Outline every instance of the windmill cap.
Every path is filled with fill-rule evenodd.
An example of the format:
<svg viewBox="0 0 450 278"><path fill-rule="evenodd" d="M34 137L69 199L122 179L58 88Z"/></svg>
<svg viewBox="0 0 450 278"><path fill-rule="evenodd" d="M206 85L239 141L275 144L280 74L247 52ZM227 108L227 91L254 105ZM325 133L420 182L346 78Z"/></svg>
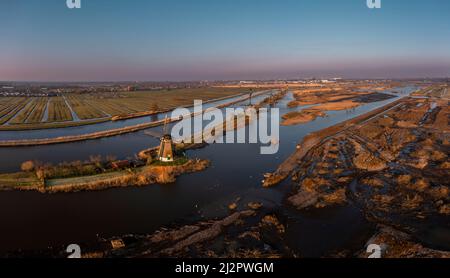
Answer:
<svg viewBox="0 0 450 278"><path fill-rule="evenodd" d="M169 134L167 134L163 136L162 139L163 140L171 140L172 138L173 137Z"/></svg>

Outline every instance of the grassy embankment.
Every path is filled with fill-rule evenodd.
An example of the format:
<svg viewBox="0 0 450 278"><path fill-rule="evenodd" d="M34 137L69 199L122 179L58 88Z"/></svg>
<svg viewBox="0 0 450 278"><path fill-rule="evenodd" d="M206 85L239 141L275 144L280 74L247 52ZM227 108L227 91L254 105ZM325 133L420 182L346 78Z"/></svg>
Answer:
<svg viewBox="0 0 450 278"><path fill-rule="evenodd" d="M6 104L0 114L0 125L3 125L9 121L20 111L26 106L29 101L27 98L16 98L11 101L8 101L8 104Z"/></svg>
<svg viewBox="0 0 450 278"><path fill-rule="evenodd" d="M142 186L157 183L161 184L174 182L176 177L182 174L194 172L203 170L209 166L209 162L205 160L190 160L185 157L179 157L174 162L168 163L163 163L158 160L149 161L146 166L139 166L135 167L130 165L123 168L113 168L110 163L100 161L83 163L77 161L70 163L63 163L56 166L47 165L33 166L25 171L16 173L0 174L0 190L35 190L44 193L69 192L73 192L85 190L98 190L115 187L136 186Z"/></svg>

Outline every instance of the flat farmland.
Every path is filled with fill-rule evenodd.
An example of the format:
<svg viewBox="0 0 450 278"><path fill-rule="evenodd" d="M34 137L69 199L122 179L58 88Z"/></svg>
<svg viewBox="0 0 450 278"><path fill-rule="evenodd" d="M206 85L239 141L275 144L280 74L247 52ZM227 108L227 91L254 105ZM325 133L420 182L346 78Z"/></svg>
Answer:
<svg viewBox="0 0 450 278"><path fill-rule="evenodd" d="M14 116L26 106L29 101L29 99L25 98L14 98L6 104L0 112L0 125L2 125L9 122Z"/></svg>
<svg viewBox="0 0 450 278"><path fill-rule="evenodd" d="M48 98L44 97L46 98L39 98L35 106L34 110L32 110L26 121L26 123L40 123L43 119L44 115L48 102Z"/></svg>
<svg viewBox="0 0 450 278"><path fill-rule="evenodd" d="M38 101L38 99L36 98L31 98L28 102L24 107L24 108L19 111L9 122L11 124L20 124L26 121L26 120L31 113L34 109Z"/></svg>
<svg viewBox="0 0 450 278"><path fill-rule="evenodd" d="M109 116L94 106L93 105L93 104L79 96L73 96L73 95L67 97L68 102L71 107L80 119L84 120L96 118L103 118Z"/></svg>
<svg viewBox="0 0 450 278"><path fill-rule="evenodd" d="M238 94L247 93L255 90L247 88L225 88L214 87L210 88L174 89L167 90L124 92L86 93L82 94L66 93L53 97L0 97L0 130L19 130L49 128L57 128L97 123L111 120L115 117L130 118L165 111L179 107L193 105L194 100L200 100L207 101L215 99L230 97Z"/></svg>
<svg viewBox="0 0 450 278"><path fill-rule="evenodd" d="M11 97L4 97L0 103L0 113L5 109L8 107L9 107L10 103L15 99Z"/></svg>
<svg viewBox="0 0 450 278"><path fill-rule="evenodd" d="M176 89L170 90L148 91L128 92L109 94L111 93L89 94L75 96L78 100L100 111L104 114L111 116L127 115L140 112L149 111L164 111L182 106L189 106L193 105L194 100L201 100L205 101L225 97L232 96L241 93L247 93L251 90L247 88L198 88L194 89Z"/></svg>
<svg viewBox="0 0 450 278"><path fill-rule="evenodd" d="M66 100L62 97L55 97L50 99L48 110L48 117L47 122L59 122L72 121L73 119L70 109L67 105Z"/></svg>

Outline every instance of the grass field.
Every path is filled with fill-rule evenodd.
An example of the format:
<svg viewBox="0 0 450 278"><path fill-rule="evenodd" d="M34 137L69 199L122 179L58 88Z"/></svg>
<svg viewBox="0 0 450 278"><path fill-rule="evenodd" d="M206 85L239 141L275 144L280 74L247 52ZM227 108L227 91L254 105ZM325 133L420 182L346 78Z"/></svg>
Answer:
<svg viewBox="0 0 450 278"><path fill-rule="evenodd" d="M0 114L0 125L7 123L20 111L26 106L29 101L29 99L25 98L15 98L4 107Z"/></svg>
<svg viewBox="0 0 450 278"><path fill-rule="evenodd" d="M215 88L208 88L178 89L153 91L77 94L66 94L56 97L35 97L31 98L19 97L0 97L0 130L20 130L74 126L97 123L109 120L116 116L127 116L134 117L144 112L152 112L165 111L182 106L191 106L195 100L200 99L204 101L226 97L251 92L249 88ZM77 117L72 117L71 108Z"/></svg>
<svg viewBox="0 0 450 278"><path fill-rule="evenodd" d="M18 173L4 174L0 174L0 188L5 187L9 187L28 186L33 186L39 183L39 181L35 174L33 173L20 172Z"/></svg>
<svg viewBox="0 0 450 278"><path fill-rule="evenodd" d="M8 108L10 104L14 99L15 98L8 97L4 97L0 103L0 113L2 113L2 111Z"/></svg>
<svg viewBox="0 0 450 278"><path fill-rule="evenodd" d="M47 122L57 122L72 121L72 116L70 110L65 101L63 97L55 97L50 99L48 110L48 117Z"/></svg>
<svg viewBox="0 0 450 278"><path fill-rule="evenodd" d="M44 97L46 98L39 98L33 111L31 112L26 121L26 123L40 123L42 120L44 116L45 110L47 106L48 102L48 98Z"/></svg>
<svg viewBox="0 0 450 278"><path fill-rule="evenodd" d="M34 109L37 102L37 98L33 98L29 100L29 101L22 110L21 110L8 122L11 124L19 124L25 122L29 115Z"/></svg>
<svg viewBox="0 0 450 278"><path fill-rule="evenodd" d="M67 97L69 104L80 119L84 120L98 118L103 118L109 116L97 108L90 103L81 97L72 95Z"/></svg>
<svg viewBox="0 0 450 278"><path fill-rule="evenodd" d="M17 125L29 123L40 123L43 117L48 100L47 98L36 98L29 99L29 101L22 110L21 110L9 121L9 125Z"/></svg>

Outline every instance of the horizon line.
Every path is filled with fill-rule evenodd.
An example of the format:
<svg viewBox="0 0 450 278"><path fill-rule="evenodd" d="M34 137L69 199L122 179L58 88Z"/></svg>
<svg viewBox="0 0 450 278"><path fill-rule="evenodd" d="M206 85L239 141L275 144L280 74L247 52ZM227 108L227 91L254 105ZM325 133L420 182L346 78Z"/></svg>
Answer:
<svg viewBox="0 0 450 278"><path fill-rule="evenodd" d="M314 77L292 78L285 78L263 79L216 79L212 80L204 79L180 80L76 80L72 81L66 80L0 80L0 82L4 83L8 82L25 83L147 83L171 83L194 82L228 82L251 81L260 81L264 82L273 81L285 81L308 80L326 80L331 79L338 78L342 80L401 80L432 79L450 79L450 75L448 76L435 76L437 77L430 76L426 77L422 76L410 77L375 77L377 78L369 77Z"/></svg>

